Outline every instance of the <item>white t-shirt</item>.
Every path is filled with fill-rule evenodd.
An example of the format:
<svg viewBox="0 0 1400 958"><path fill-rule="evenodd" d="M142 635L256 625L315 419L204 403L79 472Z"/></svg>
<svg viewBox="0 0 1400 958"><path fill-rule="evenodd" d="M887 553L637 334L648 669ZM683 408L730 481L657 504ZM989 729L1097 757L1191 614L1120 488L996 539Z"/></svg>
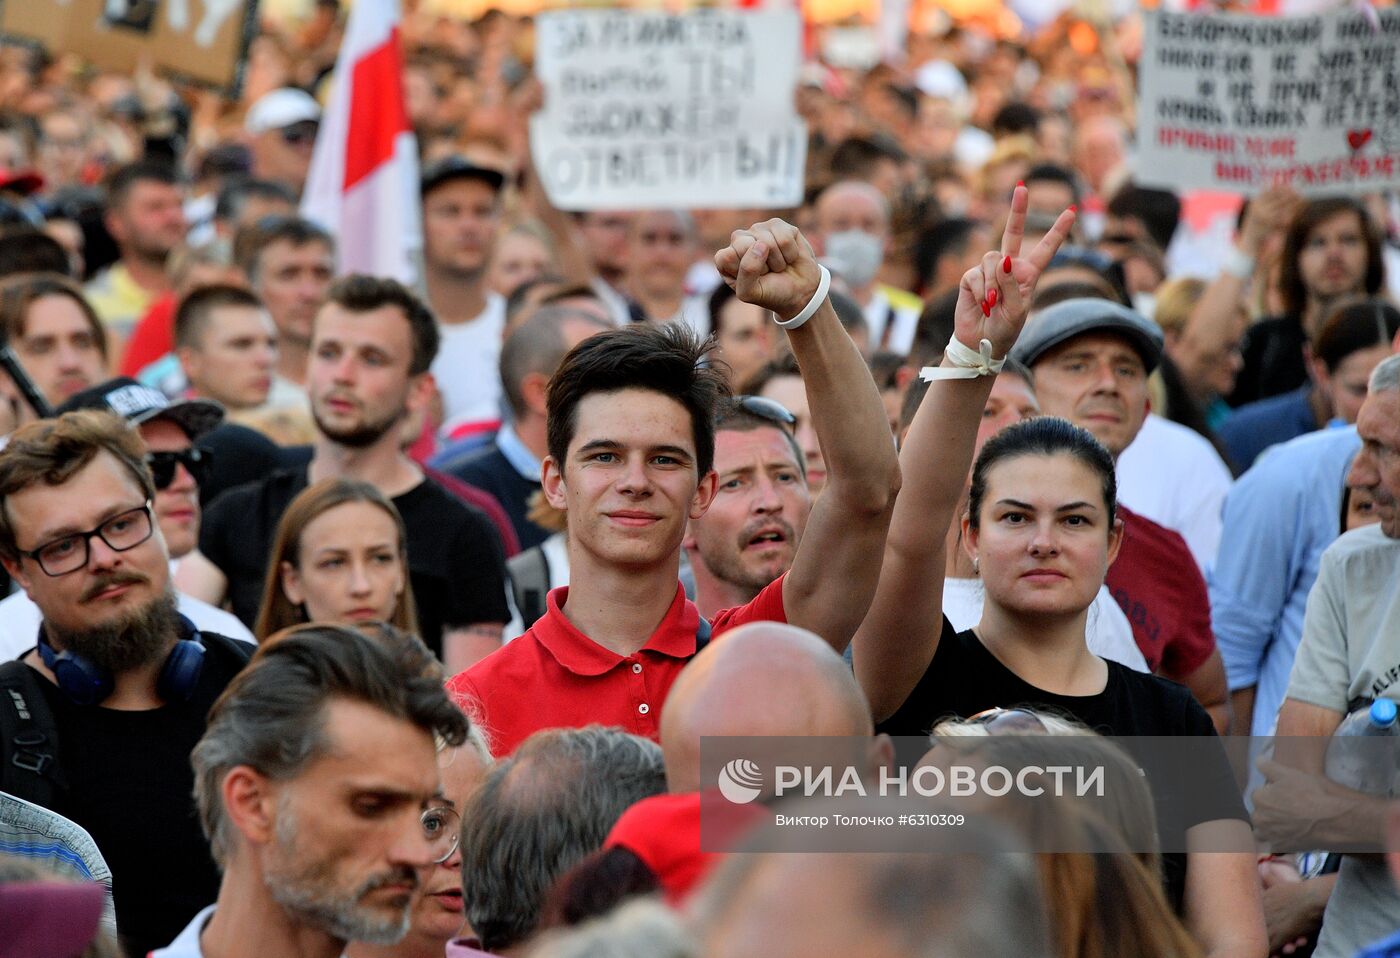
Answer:
<svg viewBox="0 0 1400 958"><path fill-rule="evenodd" d="M1203 573L1213 564L1222 533L1224 500L1234 481L1228 468L1209 441L1195 431L1151 413L1133 442L1120 456L1117 464L1118 500L1128 508L1182 535Z"/></svg>
<svg viewBox="0 0 1400 958"><path fill-rule="evenodd" d="M16 659L35 647L42 618L40 611L23 591L12 594L0 602L0 662ZM178 612L193 622L196 628L253 644L255 640L252 634L237 617L182 592L176 592Z"/></svg>
<svg viewBox="0 0 1400 958"><path fill-rule="evenodd" d="M1130 624L1121 609L1106 588L1101 587L1089 609L1086 625L1086 639L1089 650L1102 658L1114 661L1140 672L1149 672L1147 664L1133 637ZM981 581L977 579L946 578L943 595L943 612L955 630L961 632L975 627L982 618L984 595Z"/></svg>
<svg viewBox="0 0 1400 958"><path fill-rule="evenodd" d="M909 308L894 307L884 290L877 288L863 311L869 330L870 349L872 353L881 351L881 343L884 339L884 350L905 356L910 352L917 329L920 311ZM889 324L889 333L886 339L885 329Z"/></svg>
<svg viewBox="0 0 1400 958"><path fill-rule="evenodd" d="M444 403L444 432L469 423L500 420L503 394L498 365L506 316L504 297L489 292L485 309L475 319L461 323L439 323L440 344L437 356L431 368Z"/></svg>

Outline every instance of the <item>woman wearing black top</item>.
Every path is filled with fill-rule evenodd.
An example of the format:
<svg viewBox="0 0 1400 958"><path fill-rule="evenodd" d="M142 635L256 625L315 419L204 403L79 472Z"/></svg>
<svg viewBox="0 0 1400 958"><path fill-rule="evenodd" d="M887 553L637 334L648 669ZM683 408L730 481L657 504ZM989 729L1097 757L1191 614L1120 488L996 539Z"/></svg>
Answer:
<svg viewBox="0 0 1400 958"><path fill-rule="evenodd" d="M986 595L981 623L970 632L954 633L940 614L945 560L941 547L971 461L979 418L994 379L988 357L1005 357L1023 326L1034 285L1075 218L1069 210L1024 259L1019 253L1027 192L1017 187L1000 253L989 253L961 281L953 341L911 425L900 455L904 483L894 508L876 599L854 642L854 666L884 732L924 735L941 715L968 716L995 706L1031 705L1060 711L1103 733L1113 735L1211 735L1211 720L1182 687L1102 660L1088 651L1085 635L1087 612L1121 543L1122 526L1115 518L1115 473L1108 453L1086 432L1061 421L1023 422L986 443L974 471L968 513L963 518L963 541L983 581ZM1180 887L1182 918L1206 955L1264 955L1267 947L1254 856L1247 852L1189 853ZM1199 820L1185 832L1187 848L1249 847L1249 828L1236 804L1221 802L1219 816Z"/></svg>

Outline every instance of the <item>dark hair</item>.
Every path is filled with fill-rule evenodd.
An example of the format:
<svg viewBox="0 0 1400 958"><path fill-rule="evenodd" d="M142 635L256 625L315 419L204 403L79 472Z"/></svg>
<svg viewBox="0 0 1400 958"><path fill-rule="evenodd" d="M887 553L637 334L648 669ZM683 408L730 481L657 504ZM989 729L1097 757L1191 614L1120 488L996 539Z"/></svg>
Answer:
<svg viewBox="0 0 1400 958"><path fill-rule="evenodd" d="M379 623L359 628L314 623L285 630L262 642L246 667L232 681L210 710L206 731L190 755L195 775L195 796L205 834L217 861L226 861L231 837L220 794L227 772L243 764L274 780L285 781L295 777L330 746L324 730L326 704L336 698L366 703L395 718L402 719L454 748L467 740L469 721L446 694L440 665L419 638Z"/></svg>
<svg viewBox="0 0 1400 958"><path fill-rule="evenodd" d="M296 203L296 195L288 186L276 181L261 179L239 178L224 185L217 195L214 218L223 221L232 221L238 219L249 200L255 199L284 202L293 208Z"/></svg>
<svg viewBox="0 0 1400 958"><path fill-rule="evenodd" d="M124 204L130 191L139 182L155 182L174 187L178 186L180 182L177 172L171 164L158 160L143 159L119 167L109 175L105 182L107 196L106 209L114 209Z"/></svg>
<svg viewBox="0 0 1400 958"><path fill-rule="evenodd" d="M783 435L802 475L806 480L806 465L805 456L796 439L793 427L746 409L743 402L745 395L725 398L718 404L715 416L715 431L750 432L760 429L775 429ZM775 401L765 399L761 402L779 405Z"/></svg>
<svg viewBox="0 0 1400 958"><path fill-rule="evenodd" d="M974 219L958 217L943 220L920 232L915 242L914 259L916 282L923 287L927 286L942 259L950 255L961 257L965 255L973 232L981 224Z"/></svg>
<svg viewBox="0 0 1400 958"><path fill-rule="evenodd" d="M99 354L105 362L108 357L108 344L106 332L98 316L78 285L67 276L56 273L39 273L35 274L19 274L0 281L0 338L11 343L25 335L25 327L30 307L39 299L49 296L64 296L75 303L86 319Z"/></svg>
<svg viewBox="0 0 1400 958"><path fill-rule="evenodd" d="M649 895L662 890L659 878L643 860L628 848L620 845L597 850L559 877L545 905L540 925L542 929L576 926L590 919L603 916L625 901L640 895Z"/></svg>
<svg viewBox="0 0 1400 958"><path fill-rule="evenodd" d="M828 295L829 301L842 327L850 334L860 331L868 331L869 327L862 308L853 298L846 294L836 290L831 290Z"/></svg>
<svg viewBox="0 0 1400 958"><path fill-rule="evenodd" d="M801 371L793 354L786 353L768 362L739 387L740 394L761 395L763 391L773 379L789 376L801 378Z"/></svg>
<svg viewBox="0 0 1400 958"><path fill-rule="evenodd" d="M272 216L244 226L236 232L233 242L233 259L238 268L244 272L251 282L257 283L261 253L274 242L284 241L295 247L300 247L313 243L321 243L334 253L335 245L333 237L326 231L311 221L292 216Z"/></svg>
<svg viewBox="0 0 1400 958"><path fill-rule="evenodd" d="M502 347L499 360L499 373L503 392L517 422L528 413L521 387L522 380L531 373L540 373L552 378L568 351L563 329L565 323L571 321L586 323L602 331L614 328L591 313L571 307L555 305L542 307L508 334Z"/></svg>
<svg viewBox="0 0 1400 958"><path fill-rule="evenodd" d="M1013 101L1006 104L997 111L992 120L991 131L994 137L1023 134L1034 135L1038 130L1041 118L1041 112L1029 104L1019 101Z"/></svg>
<svg viewBox="0 0 1400 958"><path fill-rule="evenodd" d="M1364 290L1367 295L1375 296L1380 289L1384 278L1384 265L1382 257L1382 239L1372 219L1361 202L1351 197L1327 197L1308 202L1299 211L1287 229L1280 264L1279 286L1286 315L1301 317L1307 304L1308 296L1299 265L1301 254L1313 231L1326 221L1340 214L1349 212L1357 215L1367 246L1367 262Z"/></svg>
<svg viewBox="0 0 1400 958"><path fill-rule="evenodd" d="M928 302L924 307L918 319L908 358L911 365L918 367L936 364L940 362L947 345L953 334L959 289L952 289L941 294Z"/></svg>
<svg viewBox="0 0 1400 958"><path fill-rule="evenodd" d="M536 732L511 757L494 768L462 810L462 879L466 918L488 952L498 952L526 939L540 924L546 896L560 875L599 848L624 810L642 799L665 792L665 774L660 748L654 742L610 728L594 725L579 729L553 729Z"/></svg>
<svg viewBox="0 0 1400 958"><path fill-rule="evenodd" d="M1400 329L1400 311L1384 300L1373 298L1351 301L1337 307L1328 316L1315 336L1312 345L1313 355L1324 363L1329 373L1334 373L1343 361L1353 353L1379 345L1388 347Z"/></svg>
<svg viewBox="0 0 1400 958"><path fill-rule="evenodd" d="M723 322L721 317L725 308L729 303L737 298L736 292L725 283L721 282L715 288L707 299L707 309L710 322L710 330L716 337L722 333Z"/></svg>
<svg viewBox="0 0 1400 958"><path fill-rule="evenodd" d="M717 402L730 394L728 385L721 371L701 364L703 357L716 346L712 339L703 339L682 323L640 324L609 330L585 340L568 353L550 381L547 400L547 425L548 451L562 470L577 426L577 407L590 393L611 393L631 388L649 390L675 400L686 408L691 417L698 473L702 477L712 469L714 446L713 418Z"/></svg>
<svg viewBox="0 0 1400 958"><path fill-rule="evenodd" d="M986 491L988 472L1002 461L1028 455L1046 457L1069 454L1099 476L1110 527L1116 515L1116 476L1113 458L1106 448L1088 431L1058 417L1041 416L1025 420L1007 427L986 442L974 465L969 495L969 520L972 528L979 529L981 508Z"/></svg>
<svg viewBox="0 0 1400 958"><path fill-rule="evenodd" d="M51 487L63 485L102 453L110 454L124 467L147 500L155 498L154 484L145 461L145 448L136 431L113 413L96 410L78 410L28 424L12 434L0 455L0 556L16 562L20 554L6 500L12 495L41 483Z"/></svg>
<svg viewBox="0 0 1400 958"><path fill-rule="evenodd" d="M1031 309L1036 312L1072 299L1087 298L1109 300L1124 305L1129 305L1126 297L1112 281L1088 265L1067 263L1063 266L1092 270L1098 279L1094 281L1077 279L1058 282L1052 281L1040 285L1033 295Z"/></svg>
<svg viewBox="0 0 1400 958"><path fill-rule="evenodd" d="M73 265L64 247L49 235L36 228L21 227L6 231L0 238L0 277L29 273L50 273L69 276Z"/></svg>
<svg viewBox="0 0 1400 958"><path fill-rule="evenodd" d="M1180 220L1181 202L1173 192L1140 187L1130 183L1120 188L1109 201L1107 211L1109 215L1120 218L1132 218L1140 221L1159 250L1166 251Z"/></svg>
<svg viewBox="0 0 1400 958"><path fill-rule="evenodd" d="M410 327L412 348L409 375L418 375L428 371L437 355L440 339L436 319L426 304L404 285L393 279L352 273L335 281L328 290L327 301L353 313L366 313L388 306L399 308Z"/></svg>
<svg viewBox="0 0 1400 958"><path fill-rule="evenodd" d="M229 285L218 284L196 288L181 300L176 309L174 323L174 342L177 347L196 347L210 323L214 310L226 307L263 308L260 300L245 288Z"/></svg>
<svg viewBox="0 0 1400 958"><path fill-rule="evenodd" d="M902 164L908 156L900 147L887 137L877 135L872 137L852 136L841 141L832 151L828 163L831 174L837 180L854 179L869 181L879 163L891 161Z"/></svg>
<svg viewBox="0 0 1400 958"><path fill-rule="evenodd" d="M1059 183L1067 187L1071 192L1074 202L1078 203L1082 197L1078 181L1072 171L1060 165L1051 163L1041 163L1033 166L1025 173L1023 182L1028 185L1038 181Z"/></svg>

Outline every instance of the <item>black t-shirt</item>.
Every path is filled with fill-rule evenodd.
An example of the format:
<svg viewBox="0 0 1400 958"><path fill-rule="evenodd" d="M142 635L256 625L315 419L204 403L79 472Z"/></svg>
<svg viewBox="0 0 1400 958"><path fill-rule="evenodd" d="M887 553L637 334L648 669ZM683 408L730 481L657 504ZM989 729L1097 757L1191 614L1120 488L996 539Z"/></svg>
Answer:
<svg viewBox="0 0 1400 958"><path fill-rule="evenodd" d="M540 483L521 476L494 443L446 465L445 471L464 482L493 496L506 512L520 542L521 549L528 549L538 545L551 535L552 531L536 524L528 518L531 496L542 488Z"/></svg>
<svg viewBox="0 0 1400 958"><path fill-rule="evenodd" d="M128 954L143 955L172 941L198 911L217 900L220 878L200 825L192 793L195 782L189 754L204 732L210 707L248 659L249 646L221 636L203 632L206 657L191 699L140 712L76 705L48 680L38 680L55 720L59 736L60 764L66 785L53 809L88 830L111 870L118 927Z"/></svg>
<svg viewBox="0 0 1400 958"><path fill-rule="evenodd" d="M443 629L480 623L505 623L510 617L505 597L505 564L499 535L489 519L427 479L392 501L406 525L410 581L423 640L440 656ZM199 549L227 576L232 610L251 629L261 602L268 561L280 519L292 499L309 485L305 469L277 472L261 481L233 489L216 500L204 514Z"/></svg>
<svg viewBox="0 0 1400 958"><path fill-rule="evenodd" d="M1216 732L1209 716L1183 685L1106 660L1108 676L1104 690L1091 696L1065 696L1030 685L999 661L971 631L956 632L946 618L933 661L906 701L877 730L895 736L925 736L940 719L951 716L966 718L992 708L1030 707L1067 716L1101 734L1116 737L1214 737ZM1153 767L1171 767L1170 743L1162 741L1140 751L1120 741L1147 772L1157 806L1158 828L1165 848L1182 847L1182 831L1205 820L1248 819L1222 747L1210 750L1216 766L1196 780L1211 782L1212 787L1184 794L1172 789L1167 775L1152 775ZM1173 907L1180 907L1185 879L1185 854L1168 852L1162 855L1166 890Z"/></svg>
<svg viewBox="0 0 1400 958"><path fill-rule="evenodd" d="M1250 326L1240 347L1244 363L1227 402L1234 407L1295 390L1310 381L1303 353L1307 340L1300 318L1293 316L1281 316L1262 320Z"/></svg>

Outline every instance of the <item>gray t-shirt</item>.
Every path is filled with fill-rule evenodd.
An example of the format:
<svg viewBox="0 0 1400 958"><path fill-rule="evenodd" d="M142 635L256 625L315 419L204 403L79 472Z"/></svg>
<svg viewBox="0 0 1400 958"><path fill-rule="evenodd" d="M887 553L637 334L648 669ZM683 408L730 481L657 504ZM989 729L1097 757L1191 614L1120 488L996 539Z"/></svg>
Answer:
<svg viewBox="0 0 1400 958"><path fill-rule="evenodd" d="M1400 701L1400 540L1387 538L1377 524L1345 534L1323 554L1317 580L1308 599L1302 636L1286 697L1346 715L1351 700L1385 698ZM1400 897L1381 858L1344 856L1336 887L1327 906L1315 958L1352 958L1362 947L1392 933L1400 923Z"/></svg>

